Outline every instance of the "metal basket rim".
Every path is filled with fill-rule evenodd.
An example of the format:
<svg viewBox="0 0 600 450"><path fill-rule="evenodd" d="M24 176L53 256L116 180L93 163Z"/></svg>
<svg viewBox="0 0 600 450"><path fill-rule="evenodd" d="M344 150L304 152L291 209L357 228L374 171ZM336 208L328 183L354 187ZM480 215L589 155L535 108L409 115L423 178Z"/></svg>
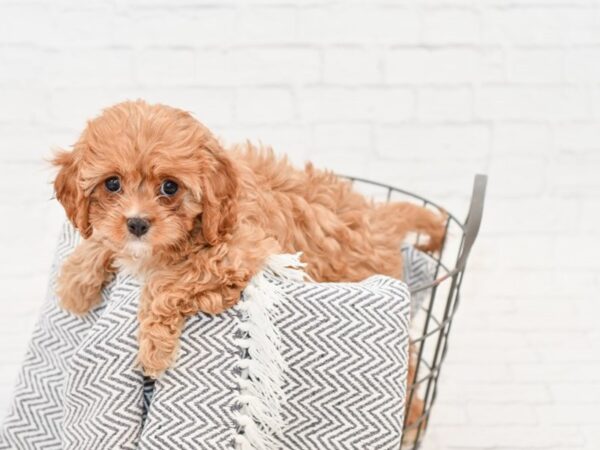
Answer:
<svg viewBox="0 0 600 450"><path fill-rule="evenodd" d="M440 206L440 205L412 192L379 182L370 180L360 177L339 175L349 180L373 185L388 189L388 193L395 191L400 193L423 201L425 205L431 205L448 216L448 225L451 220L458 225L463 231L463 244L460 250L455 267L450 271L442 276L424 284L411 289L411 294L427 290L439 285L446 280L450 279L463 271L466 265L470 252L479 232L485 200L485 196L487 184L487 175L477 174L474 179L472 194L468 212L464 223L460 221L453 215Z"/></svg>

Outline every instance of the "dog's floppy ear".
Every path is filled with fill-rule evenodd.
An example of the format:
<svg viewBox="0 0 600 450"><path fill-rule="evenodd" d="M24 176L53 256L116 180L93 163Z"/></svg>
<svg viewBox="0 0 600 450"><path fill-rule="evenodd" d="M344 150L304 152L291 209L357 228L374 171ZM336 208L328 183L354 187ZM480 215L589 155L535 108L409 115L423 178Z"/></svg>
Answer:
<svg viewBox="0 0 600 450"><path fill-rule="evenodd" d="M229 157L215 141L208 148L211 161L208 169L203 173L204 177L202 188L202 231L204 239L211 245L216 245L228 239L237 219L237 203L239 184L237 171Z"/></svg>
<svg viewBox="0 0 600 450"><path fill-rule="evenodd" d="M60 168L54 183L54 187L57 198L64 208L69 219L72 223L79 231L84 238L88 238L92 232L88 217L89 201L79 184L80 177L78 163L75 152L59 151L55 155L51 163Z"/></svg>

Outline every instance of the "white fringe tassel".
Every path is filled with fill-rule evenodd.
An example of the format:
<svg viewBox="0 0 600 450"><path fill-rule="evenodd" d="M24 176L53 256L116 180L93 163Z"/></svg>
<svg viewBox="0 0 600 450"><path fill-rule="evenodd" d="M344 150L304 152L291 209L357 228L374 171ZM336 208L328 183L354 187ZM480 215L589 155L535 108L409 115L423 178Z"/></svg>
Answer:
<svg viewBox="0 0 600 450"><path fill-rule="evenodd" d="M239 361L242 372L239 380L240 392L238 400L241 407L235 416L238 426L238 432L236 436L236 449L241 450L270 450L276 448L276 436L283 430L284 422L281 413L281 407L284 400L283 385L283 375L286 365L281 355L281 337L272 320L277 313L277 305L284 300L285 294L279 286L267 280L268 274L284 280L302 281L308 278L303 270L304 264L300 262L300 253L276 255L269 257L262 271L254 276L244 291L244 300L239 304L243 317L240 321L239 326L245 337L238 340L238 345L248 351L248 357Z"/></svg>

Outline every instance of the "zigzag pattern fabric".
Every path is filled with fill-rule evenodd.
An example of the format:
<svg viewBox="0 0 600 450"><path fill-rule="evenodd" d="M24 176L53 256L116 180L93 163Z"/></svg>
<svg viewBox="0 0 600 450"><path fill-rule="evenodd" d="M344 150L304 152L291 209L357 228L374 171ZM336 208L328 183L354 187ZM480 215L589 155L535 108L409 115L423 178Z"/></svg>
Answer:
<svg viewBox="0 0 600 450"><path fill-rule="evenodd" d="M426 285L434 280L435 265L434 260L429 256L418 250L414 246L408 245L403 245L402 250L404 265L404 281L412 289L410 290ZM431 292L429 288L411 295L411 304L410 309L412 318L416 315Z"/></svg>
<svg viewBox="0 0 600 450"><path fill-rule="evenodd" d="M298 304L285 304L283 315L275 321L282 333L284 345L283 355L289 366L285 374L287 404L283 410L287 426L280 437L281 449L399 449L403 417L407 363L409 295L405 285L388 277L376 276L359 283L339 284L297 284L285 286L286 291Z"/></svg>
<svg viewBox="0 0 600 450"><path fill-rule="evenodd" d="M61 262L77 244L79 237L72 227L66 226L61 236L47 297L23 364L8 415L0 428L0 449L230 449L234 448L295 449L397 449L400 445L407 367L408 329L410 303L408 289L404 283L377 275L361 283L308 283L279 278L272 274L262 275L286 295L277 305L272 324L281 342L279 349L285 365L282 375L284 398L279 406L285 426L278 432L261 423L256 424L261 433L272 433L263 444L243 438L250 430L239 421L247 409L243 406L241 382L248 353L240 346L241 324L247 317L238 306L216 317L200 314L188 320L183 334L177 363L154 383L147 383L136 364L138 283L131 277L120 275L104 290L102 303L84 317L76 317L60 309L54 294L54 281ZM264 383L262 379L250 377L250 383ZM242 447L240 442L255 442L249 447ZM241 304L251 300L244 294Z"/></svg>

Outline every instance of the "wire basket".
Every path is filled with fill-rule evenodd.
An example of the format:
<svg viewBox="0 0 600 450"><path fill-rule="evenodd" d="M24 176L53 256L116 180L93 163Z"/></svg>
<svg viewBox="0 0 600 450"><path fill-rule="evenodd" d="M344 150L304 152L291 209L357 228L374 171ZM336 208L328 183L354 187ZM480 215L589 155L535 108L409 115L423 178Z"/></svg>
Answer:
<svg viewBox="0 0 600 450"><path fill-rule="evenodd" d="M478 233L482 216L487 180L486 175L476 175L468 214L464 222L459 221L456 217L435 203L415 194L384 184L354 177L345 177L351 181L357 190L381 201L412 201L447 215L444 241L440 252L427 254L433 269L433 277L431 281L412 288L411 295L421 296L422 301L418 310L411 319L411 354L412 360L407 391L407 403L402 441L402 449L415 450L419 448L428 425L437 394L438 382L443 362L448 351L448 338L460 298L460 289L469 255ZM416 234L413 238L413 244L418 244L421 236Z"/></svg>

